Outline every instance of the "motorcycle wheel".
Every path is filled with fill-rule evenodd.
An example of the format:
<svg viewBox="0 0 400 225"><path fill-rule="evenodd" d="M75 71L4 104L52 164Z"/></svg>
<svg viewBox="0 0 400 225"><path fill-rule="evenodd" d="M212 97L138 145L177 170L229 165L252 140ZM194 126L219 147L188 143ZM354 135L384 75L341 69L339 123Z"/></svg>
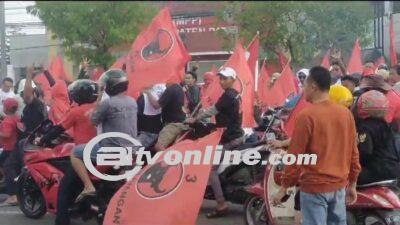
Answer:
<svg viewBox="0 0 400 225"><path fill-rule="evenodd" d="M266 218L266 210L265 203L263 198L259 196L250 196L246 201L244 205L244 216L245 224L248 225L268 225L269 223Z"/></svg>
<svg viewBox="0 0 400 225"><path fill-rule="evenodd" d="M20 208L24 215L29 218L36 219L40 218L47 213L45 200L39 188L35 182L32 177L28 172L24 171L20 176L18 180L18 185L17 196Z"/></svg>

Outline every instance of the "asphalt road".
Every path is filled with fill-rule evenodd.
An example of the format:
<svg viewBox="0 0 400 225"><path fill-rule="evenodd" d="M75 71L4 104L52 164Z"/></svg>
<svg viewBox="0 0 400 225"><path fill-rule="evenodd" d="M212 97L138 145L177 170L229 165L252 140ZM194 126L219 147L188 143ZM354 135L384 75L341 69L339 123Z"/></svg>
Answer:
<svg viewBox="0 0 400 225"><path fill-rule="evenodd" d="M211 219L207 219L205 215L215 207L215 202L207 200L204 200L198 220L197 225L244 225L243 214L243 209L241 205L230 205L230 213L225 218ZM55 219L54 215L47 214L43 218L36 220L30 219L25 217L18 207L0 207L0 225L53 225ZM85 222L81 220L74 220L70 225L97 225L97 223L93 220ZM4 195L0 195L0 201L4 200Z"/></svg>

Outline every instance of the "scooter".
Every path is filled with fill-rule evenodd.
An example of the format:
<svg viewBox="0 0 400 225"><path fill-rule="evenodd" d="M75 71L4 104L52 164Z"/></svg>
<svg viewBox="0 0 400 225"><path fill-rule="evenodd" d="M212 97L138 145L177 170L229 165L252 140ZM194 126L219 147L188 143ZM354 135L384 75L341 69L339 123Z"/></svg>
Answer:
<svg viewBox="0 0 400 225"><path fill-rule="evenodd" d="M258 183L263 180L264 173L266 165L261 162L267 160L270 154L270 152L266 144L269 141L277 138L281 139L284 135L282 128L282 122L279 118L281 113L280 109L275 110L270 108L262 117L263 123L254 129L259 139L259 140L253 143L246 143L236 149L241 151L242 155L249 151L257 151L261 154L261 159L260 163L253 165L248 165L242 162L238 165L227 165L221 164L218 169L219 176L223 192L226 200L238 204L245 204L248 199L252 196L248 189L250 187ZM214 199L211 186L207 186L205 197L207 199Z"/></svg>
<svg viewBox="0 0 400 225"><path fill-rule="evenodd" d="M389 180L363 185L357 186L357 200L354 204L346 206L347 210L347 225L400 225L400 191L397 184L397 180ZM283 164L273 166L269 164L266 168L264 180L252 186L247 189L251 195L245 203L245 210L244 217L247 225L270 225L289 224L294 216L293 206L295 190L293 189L287 191L290 193L280 206L274 206L270 203L272 196L276 193L280 186L281 182L281 177L283 173Z"/></svg>
<svg viewBox="0 0 400 225"><path fill-rule="evenodd" d="M17 196L20 206L21 211L29 218L36 219L40 218L48 212L55 214L57 211L57 196L60 186L60 182L71 165L69 156L75 145L71 143L72 139L65 133L53 140L40 146L36 145L35 140L39 139L50 129L53 124L49 121L44 121L27 139L24 149L25 150L24 157L25 166L17 180L18 185ZM70 208L71 217L80 217L85 220L96 217L99 224L102 224L103 217L109 201L114 194L123 184L123 182L108 182L91 175L91 179L96 188L97 196L101 196L101 198L88 198L73 205ZM99 171L111 174L119 174L122 168L117 170L111 167L96 167Z"/></svg>

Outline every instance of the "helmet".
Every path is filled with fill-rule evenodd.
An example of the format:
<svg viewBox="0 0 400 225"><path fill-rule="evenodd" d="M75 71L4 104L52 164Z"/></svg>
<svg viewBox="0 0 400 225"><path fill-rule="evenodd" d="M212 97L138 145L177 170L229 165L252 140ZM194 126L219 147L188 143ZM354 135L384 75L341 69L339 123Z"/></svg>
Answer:
<svg viewBox="0 0 400 225"><path fill-rule="evenodd" d="M82 104L95 102L98 96L99 89L97 84L93 81L86 79L82 79L75 81L69 85L68 90L70 95L74 101L80 105Z"/></svg>
<svg viewBox="0 0 400 225"><path fill-rule="evenodd" d="M125 92L128 88L129 80L128 82L127 76L125 72L119 69L110 69L102 74L102 75L99 79L99 81L100 85L105 86L105 92L110 96L114 96L121 93Z"/></svg>
<svg viewBox="0 0 400 225"><path fill-rule="evenodd" d="M384 118L387 112L389 107L389 103L388 100L384 94L380 92L375 90L371 90L362 94L359 98L357 105L358 117L363 118L361 119L372 118Z"/></svg>
<svg viewBox="0 0 400 225"><path fill-rule="evenodd" d="M346 107L350 107L352 105L353 101L353 96L351 92L345 87L341 85L332 85L330 88L329 92L329 96L330 100Z"/></svg>

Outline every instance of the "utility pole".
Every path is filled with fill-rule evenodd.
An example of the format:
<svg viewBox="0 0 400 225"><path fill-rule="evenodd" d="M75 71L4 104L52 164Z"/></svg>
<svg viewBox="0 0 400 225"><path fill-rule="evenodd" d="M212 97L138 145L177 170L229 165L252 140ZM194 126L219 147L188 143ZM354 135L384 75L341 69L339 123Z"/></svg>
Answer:
<svg viewBox="0 0 400 225"><path fill-rule="evenodd" d="M6 52L6 32L5 13L5 3L6 2L2 1L0 3L0 30L1 40L0 45L1 49L1 58L0 60L1 72L0 76L1 80L7 77L7 73Z"/></svg>

